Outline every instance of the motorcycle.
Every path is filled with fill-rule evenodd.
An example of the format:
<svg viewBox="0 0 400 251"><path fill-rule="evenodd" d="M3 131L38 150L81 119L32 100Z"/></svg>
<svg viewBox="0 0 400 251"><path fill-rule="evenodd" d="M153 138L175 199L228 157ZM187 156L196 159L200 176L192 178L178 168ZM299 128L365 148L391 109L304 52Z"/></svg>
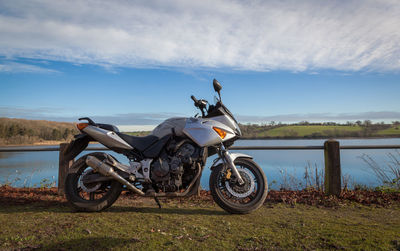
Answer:
<svg viewBox="0 0 400 251"><path fill-rule="evenodd" d="M139 137L123 134L114 125L97 123L87 117L78 120L86 120L86 123L78 123L77 127L81 133L75 137L66 148L64 154L68 159L72 159L79 155L88 145L89 141L96 141L117 153L125 155L129 161L129 165L121 163L114 157L108 153L100 152L89 153L78 159L70 168L65 181L65 192L68 202L75 208L82 211L100 211L109 207L117 200L123 189L128 189L141 196L154 198L160 208L159 197L179 197L190 196L198 192L200 179L208 157L218 154L211 167L209 186L214 201L224 210L233 214L244 214L254 211L262 205L267 195L267 180L263 171L253 160L251 156L240 153L231 153L227 150L242 134L237 121L232 114L221 101L220 91L222 87L218 81L214 79L213 86L218 95L215 104L210 104L204 99L199 100L191 96L195 106L201 111L201 116L186 118L169 118L155 128L149 136Z"/></svg>

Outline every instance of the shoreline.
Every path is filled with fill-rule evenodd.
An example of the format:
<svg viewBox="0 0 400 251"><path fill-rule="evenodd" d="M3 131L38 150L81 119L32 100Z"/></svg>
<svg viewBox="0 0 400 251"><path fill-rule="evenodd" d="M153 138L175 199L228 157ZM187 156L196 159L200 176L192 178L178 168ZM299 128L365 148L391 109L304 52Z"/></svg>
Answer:
<svg viewBox="0 0 400 251"><path fill-rule="evenodd" d="M243 137L238 140L320 140L327 139L325 140L334 139L383 139L400 138L400 136L381 136L361 137L342 137L338 136L340 137L248 137L250 138L244 137Z"/></svg>
<svg viewBox="0 0 400 251"><path fill-rule="evenodd" d="M318 137L314 138L308 137L263 137L241 138L237 140L316 140L341 139L360 139L364 140L369 139L393 139L400 138L399 136L385 136L379 137L376 136L372 137ZM14 144L0 145L0 148L13 147L18 147L39 146L56 146L62 143L68 143L70 142L62 141L45 141L41 142L37 142L29 144ZM98 142L91 142L88 144L98 144Z"/></svg>
<svg viewBox="0 0 400 251"><path fill-rule="evenodd" d="M4 145L0 145L0 148L13 147L26 147L43 146L57 146L62 143L68 143L70 142L62 141L49 141L47 142L37 142L29 144L14 144ZM89 145L93 144L97 144L99 142L90 142Z"/></svg>

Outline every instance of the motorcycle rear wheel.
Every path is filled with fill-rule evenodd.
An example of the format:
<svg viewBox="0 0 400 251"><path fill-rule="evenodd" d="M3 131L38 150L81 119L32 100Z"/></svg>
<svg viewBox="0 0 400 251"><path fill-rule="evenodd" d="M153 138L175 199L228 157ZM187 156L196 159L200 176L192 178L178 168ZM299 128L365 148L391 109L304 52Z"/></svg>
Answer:
<svg viewBox="0 0 400 251"><path fill-rule="evenodd" d="M115 180L110 180L93 184L84 184L81 180L84 175L93 171L86 163L86 159L89 155L94 156L101 160L105 159L104 153L97 152L85 155L78 159L71 167L72 170L77 170L76 172L67 174L65 185L65 193L67 200L72 207L79 211L91 211L91 212L104 210L112 205L118 198L122 191L122 184Z"/></svg>
<svg viewBox="0 0 400 251"><path fill-rule="evenodd" d="M253 160L246 158L239 158L234 161L235 165L245 182L245 184L241 186L234 182L232 180L229 176L233 176L232 174L228 174L229 171L224 171L223 165L216 166L212 171L210 177L210 181L209 181L211 193L215 202L223 209L228 212L234 214L247 214L261 207L267 197L268 187L267 180L262 170Z"/></svg>

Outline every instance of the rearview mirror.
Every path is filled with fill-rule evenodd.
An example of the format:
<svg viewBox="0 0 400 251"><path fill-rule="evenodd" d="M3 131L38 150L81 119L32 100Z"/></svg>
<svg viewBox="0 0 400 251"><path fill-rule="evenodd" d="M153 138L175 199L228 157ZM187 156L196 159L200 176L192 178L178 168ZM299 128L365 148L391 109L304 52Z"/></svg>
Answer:
<svg viewBox="0 0 400 251"><path fill-rule="evenodd" d="M214 89L218 94L222 88L221 84L215 79L213 81L213 85Z"/></svg>

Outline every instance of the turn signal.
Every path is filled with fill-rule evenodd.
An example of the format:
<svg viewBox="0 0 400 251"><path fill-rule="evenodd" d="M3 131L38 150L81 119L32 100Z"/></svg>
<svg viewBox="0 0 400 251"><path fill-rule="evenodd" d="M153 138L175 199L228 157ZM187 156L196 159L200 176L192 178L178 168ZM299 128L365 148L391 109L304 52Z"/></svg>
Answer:
<svg viewBox="0 0 400 251"><path fill-rule="evenodd" d="M79 123L76 125L79 130L83 130L85 128L90 124L87 123Z"/></svg>
<svg viewBox="0 0 400 251"><path fill-rule="evenodd" d="M226 137L227 133L225 130L215 127L213 127L213 128L222 139L224 139Z"/></svg>

